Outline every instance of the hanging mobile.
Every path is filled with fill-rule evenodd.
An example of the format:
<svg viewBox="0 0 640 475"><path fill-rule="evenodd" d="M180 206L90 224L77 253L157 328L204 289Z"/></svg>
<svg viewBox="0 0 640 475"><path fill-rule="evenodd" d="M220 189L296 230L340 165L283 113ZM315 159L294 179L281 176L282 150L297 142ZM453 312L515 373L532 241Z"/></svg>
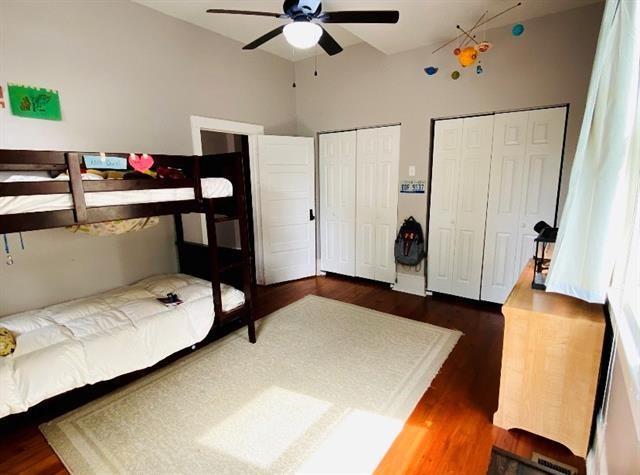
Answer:
<svg viewBox="0 0 640 475"><path fill-rule="evenodd" d="M14 262L13 258L10 253L8 239L6 234L3 234L4 246L5 253L7 256L6 260L6 264L10 266L14 264Z"/></svg>

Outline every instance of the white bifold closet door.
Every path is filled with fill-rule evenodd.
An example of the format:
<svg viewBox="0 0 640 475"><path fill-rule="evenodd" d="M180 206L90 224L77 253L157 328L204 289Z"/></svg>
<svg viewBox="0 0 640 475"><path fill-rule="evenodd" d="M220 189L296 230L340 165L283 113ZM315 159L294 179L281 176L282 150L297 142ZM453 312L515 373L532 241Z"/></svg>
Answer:
<svg viewBox="0 0 640 475"><path fill-rule="evenodd" d="M431 186L431 200L429 226L428 287L432 291L452 294L468 298L479 299L483 256L485 223L491 161L493 116L482 116L470 118L436 121Z"/></svg>
<svg viewBox="0 0 640 475"><path fill-rule="evenodd" d="M319 139L320 210L321 258L321 270L355 277L356 205L356 130L338 133L320 134Z"/></svg>
<svg viewBox="0 0 640 475"><path fill-rule="evenodd" d="M356 276L391 283L395 282L396 272L394 254L394 245L397 229L397 218L400 142L400 126L357 130L356 213L356 263L355 272Z"/></svg>
<svg viewBox="0 0 640 475"><path fill-rule="evenodd" d="M525 264L534 254L535 246L533 241L537 235L532 228L541 219L552 225L555 223L564 138L566 107L555 108L499 114L495 115L491 180L487 216L486 239L481 299L502 304L510 292Z"/></svg>

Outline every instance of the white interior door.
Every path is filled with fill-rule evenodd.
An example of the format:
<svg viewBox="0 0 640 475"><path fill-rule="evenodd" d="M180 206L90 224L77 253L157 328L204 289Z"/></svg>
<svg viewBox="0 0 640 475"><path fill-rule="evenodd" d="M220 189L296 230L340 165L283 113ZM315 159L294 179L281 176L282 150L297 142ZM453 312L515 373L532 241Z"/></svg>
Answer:
<svg viewBox="0 0 640 475"><path fill-rule="evenodd" d="M528 111L509 113L495 115L492 166L487 217L484 261L481 296L483 300L499 302L507 296L516 280L515 263L520 205L522 190L528 120Z"/></svg>
<svg viewBox="0 0 640 475"><path fill-rule="evenodd" d="M371 279L375 279L376 246L375 244L377 191L376 175L378 159L378 132L376 128L357 130L357 151L356 206L356 276Z"/></svg>
<svg viewBox="0 0 640 475"><path fill-rule="evenodd" d="M481 116L464 119L458 178L458 197L456 207L454 250L451 289L451 294L472 299L480 299L480 294L488 194L492 152L493 116Z"/></svg>
<svg viewBox="0 0 640 475"><path fill-rule="evenodd" d="M526 150L524 166L522 194L520 205L518 238L516 248L516 279L535 252L535 246L534 239L538 236L532 228L538 221L544 221L553 226L555 222L555 218L562 159L566 113L566 107L530 111L528 119Z"/></svg>
<svg viewBox="0 0 640 475"><path fill-rule="evenodd" d="M314 142L312 138L296 137L258 136L258 157L259 181L264 279L267 285L316 275L316 268L315 220L311 219L315 212L315 183Z"/></svg>
<svg viewBox="0 0 640 475"><path fill-rule="evenodd" d="M356 194L356 131L322 134L319 137L320 210L321 258L321 270L328 272L333 272L351 276L355 276L355 266L356 206L355 202Z"/></svg>
<svg viewBox="0 0 640 475"><path fill-rule="evenodd" d="M375 264L374 279L381 282L394 283L396 276L396 269L394 251L394 244L397 232L399 181L400 135L400 126L378 128L378 154L376 168L376 205L375 228Z"/></svg>
<svg viewBox="0 0 640 475"><path fill-rule="evenodd" d="M503 304L527 261L534 253L534 236L533 225L541 219L552 225L555 217L564 135L566 108L555 108L542 110L497 114L495 120L492 169L491 173L481 299Z"/></svg>
<svg viewBox="0 0 640 475"><path fill-rule="evenodd" d="M430 207L428 241L427 276L427 288L431 291L443 293L451 293L453 276L454 260L454 250L459 168L462 150L463 127L464 123L463 119L440 120L435 123L430 199Z"/></svg>
<svg viewBox="0 0 640 475"><path fill-rule="evenodd" d="M357 130L356 187L356 263L355 272L356 276L392 283L395 282L396 269L393 248L397 229L397 216L400 140L400 126L385 127Z"/></svg>

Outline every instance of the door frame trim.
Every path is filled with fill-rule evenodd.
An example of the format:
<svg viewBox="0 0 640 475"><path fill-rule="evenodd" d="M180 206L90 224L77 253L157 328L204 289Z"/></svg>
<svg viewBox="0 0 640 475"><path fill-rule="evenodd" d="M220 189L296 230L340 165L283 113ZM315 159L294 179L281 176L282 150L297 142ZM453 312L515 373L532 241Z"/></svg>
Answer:
<svg viewBox="0 0 640 475"><path fill-rule="evenodd" d="M247 136L249 144L249 166L252 173L250 179L252 195L252 202L254 237L254 245L256 272L256 282L260 285L264 284L264 270L262 232L260 216L259 181L257 150L257 137L264 134L264 126L255 124L239 122L201 116L190 116L190 123L193 151L195 155L203 155L201 136L202 131L209 131L234 134ZM203 214L201 218L202 226L206 227L206 218Z"/></svg>

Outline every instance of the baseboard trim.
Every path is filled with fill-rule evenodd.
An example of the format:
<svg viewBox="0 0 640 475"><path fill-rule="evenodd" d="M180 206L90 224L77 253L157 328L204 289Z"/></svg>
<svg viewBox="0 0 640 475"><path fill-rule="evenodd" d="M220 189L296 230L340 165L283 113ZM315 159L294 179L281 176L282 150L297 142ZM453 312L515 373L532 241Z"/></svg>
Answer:
<svg viewBox="0 0 640 475"><path fill-rule="evenodd" d="M397 273L397 282L392 285L392 289L396 291L417 295L422 297L426 296L425 276L421 274L416 274L416 275Z"/></svg>

